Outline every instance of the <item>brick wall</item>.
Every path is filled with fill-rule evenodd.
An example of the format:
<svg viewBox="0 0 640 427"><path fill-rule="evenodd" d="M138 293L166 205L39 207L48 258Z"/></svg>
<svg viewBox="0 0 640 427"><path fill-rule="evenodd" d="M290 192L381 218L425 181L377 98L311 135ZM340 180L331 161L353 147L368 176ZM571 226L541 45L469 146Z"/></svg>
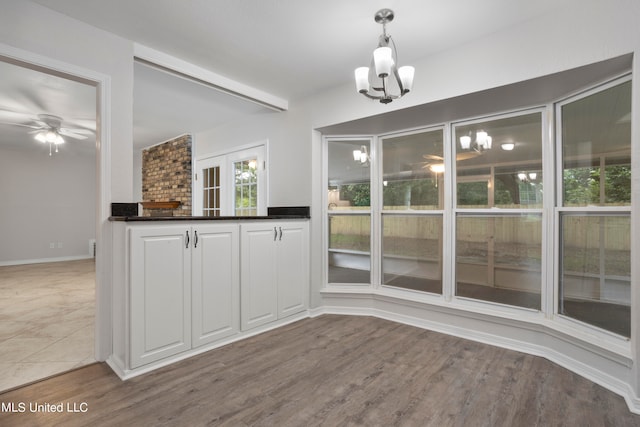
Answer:
<svg viewBox="0 0 640 427"><path fill-rule="evenodd" d="M142 157L142 197L144 202L180 201L182 205L167 214L175 216L191 216L192 202L192 165L191 154L192 140L191 135L184 135L159 145L143 150ZM152 214L150 209L144 209L143 215L148 216Z"/></svg>

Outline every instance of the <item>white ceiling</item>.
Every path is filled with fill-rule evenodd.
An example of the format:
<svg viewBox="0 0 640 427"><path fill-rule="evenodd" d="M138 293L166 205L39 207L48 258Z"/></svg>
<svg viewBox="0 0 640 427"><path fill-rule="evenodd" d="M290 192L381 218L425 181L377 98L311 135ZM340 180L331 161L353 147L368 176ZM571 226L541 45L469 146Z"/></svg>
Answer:
<svg viewBox="0 0 640 427"><path fill-rule="evenodd" d="M535 18L573 0L516 1L512 0L336 0L112 0L33 0L41 5L143 45L171 55L236 81L290 101L308 96L329 87L351 83L354 67L368 64L382 27L372 20L377 9L388 7L395 11L395 20L388 25L388 32L394 36L399 52L399 63L410 64L419 59ZM268 113L266 109L205 87L136 63L134 93L134 145L142 147L154 144L181 134L209 129L247 114ZM33 115L46 112L68 118L86 118L88 112L95 114L95 108L79 113L70 106L77 97L69 86L66 101L61 90L54 97L46 85L17 83L22 98L0 93L0 110L19 108ZM7 81L0 89L6 90L13 82ZM40 105L27 100L41 99Z"/></svg>

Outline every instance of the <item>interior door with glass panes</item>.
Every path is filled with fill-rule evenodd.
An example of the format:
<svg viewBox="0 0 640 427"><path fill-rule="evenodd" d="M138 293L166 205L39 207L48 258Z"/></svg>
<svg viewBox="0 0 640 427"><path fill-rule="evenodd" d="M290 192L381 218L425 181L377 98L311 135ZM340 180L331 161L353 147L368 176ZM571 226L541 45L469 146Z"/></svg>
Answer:
<svg viewBox="0 0 640 427"><path fill-rule="evenodd" d="M198 160L196 166L194 208L194 215L213 216L247 216L266 215L266 174L265 145L257 146L221 155Z"/></svg>
<svg viewBox="0 0 640 427"><path fill-rule="evenodd" d="M194 198L195 215L210 216L215 217L224 215L223 209L225 204L227 189L227 180L225 164L225 156L219 156L197 161L197 170L195 179L196 185L196 194L199 196Z"/></svg>

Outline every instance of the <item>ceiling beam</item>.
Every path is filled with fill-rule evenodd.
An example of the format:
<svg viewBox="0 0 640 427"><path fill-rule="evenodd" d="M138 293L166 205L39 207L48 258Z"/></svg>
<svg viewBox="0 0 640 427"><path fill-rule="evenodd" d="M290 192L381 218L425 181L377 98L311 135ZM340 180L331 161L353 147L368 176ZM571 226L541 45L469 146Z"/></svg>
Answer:
<svg viewBox="0 0 640 427"><path fill-rule="evenodd" d="M288 108L288 101L279 97L220 75L206 69L172 56L137 43L134 43L134 56L135 60L158 69L205 85L221 92L249 101L276 111L286 111Z"/></svg>

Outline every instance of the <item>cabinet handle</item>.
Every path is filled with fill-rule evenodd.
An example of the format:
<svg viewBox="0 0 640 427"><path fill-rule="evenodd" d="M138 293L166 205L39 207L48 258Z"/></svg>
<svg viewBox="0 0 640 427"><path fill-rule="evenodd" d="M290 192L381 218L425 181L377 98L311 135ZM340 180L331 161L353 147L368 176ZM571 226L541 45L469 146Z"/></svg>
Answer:
<svg viewBox="0 0 640 427"><path fill-rule="evenodd" d="M281 242L282 238L283 232L281 227L279 227L279 236L278 240L280 240Z"/></svg>
<svg viewBox="0 0 640 427"><path fill-rule="evenodd" d="M274 227L274 236L273 240L276 241L278 233L277 234L277 230L275 226Z"/></svg>
<svg viewBox="0 0 640 427"><path fill-rule="evenodd" d="M186 234L186 241L185 248L188 248L189 246L190 239L189 236L189 232L187 229Z"/></svg>
<svg viewBox="0 0 640 427"><path fill-rule="evenodd" d="M195 230L194 233L194 249L197 248L198 241L198 237L197 230Z"/></svg>

